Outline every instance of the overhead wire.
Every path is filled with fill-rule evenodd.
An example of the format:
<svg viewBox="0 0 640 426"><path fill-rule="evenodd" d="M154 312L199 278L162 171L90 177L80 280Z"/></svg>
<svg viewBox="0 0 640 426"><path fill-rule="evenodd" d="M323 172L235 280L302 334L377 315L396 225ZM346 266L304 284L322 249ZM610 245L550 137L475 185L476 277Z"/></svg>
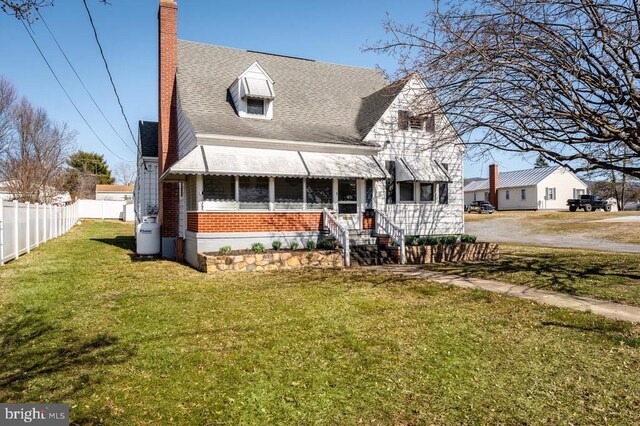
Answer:
<svg viewBox="0 0 640 426"><path fill-rule="evenodd" d="M134 154L137 153L126 142L114 127L91 93L75 68L66 54L64 50L51 30L44 18L40 13L38 9L36 9L37 14L40 20L41 20L69 66L72 70L80 83L91 100L102 116L108 124L113 131L127 148ZM137 143L136 148L137 150ZM135 145L135 139L134 142Z"/></svg>
<svg viewBox="0 0 640 426"><path fill-rule="evenodd" d="M100 137L87 120L73 100L57 75L53 69L33 35L31 31L23 20L20 20L29 36L45 63L69 101L80 116L86 125L102 145L112 154L119 159L126 162L133 162L122 157L112 150Z"/></svg>

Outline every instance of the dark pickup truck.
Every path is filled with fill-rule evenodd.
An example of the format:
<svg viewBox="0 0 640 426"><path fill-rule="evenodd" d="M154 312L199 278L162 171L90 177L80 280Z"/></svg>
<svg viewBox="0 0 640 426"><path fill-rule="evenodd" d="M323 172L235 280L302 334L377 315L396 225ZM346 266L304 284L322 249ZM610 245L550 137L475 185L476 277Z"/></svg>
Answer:
<svg viewBox="0 0 640 426"><path fill-rule="evenodd" d="M602 209L607 212L610 212L612 208L611 204L609 204L607 200L603 200L601 197L594 195L581 195L580 199L571 199L567 200L567 204L571 212L575 212L579 209L583 209L586 213L587 212L593 211L598 209Z"/></svg>

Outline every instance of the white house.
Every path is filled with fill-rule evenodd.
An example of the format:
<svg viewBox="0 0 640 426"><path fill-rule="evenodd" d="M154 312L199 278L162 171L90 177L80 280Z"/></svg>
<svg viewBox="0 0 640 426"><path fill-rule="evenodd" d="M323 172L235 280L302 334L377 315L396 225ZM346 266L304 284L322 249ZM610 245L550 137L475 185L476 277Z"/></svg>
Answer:
<svg viewBox="0 0 640 426"><path fill-rule="evenodd" d="M158 122L139 121L138 126L138 141L140 149L138 150L137 167L138 172L136 179L134 193L136 222L140 222L144 216L153 216L157 215L158 209L158 177L157 173L158 161Z"/></svg>
<svg viewBox="0 0 640 426"><path fill-rule="evenodd" d="M182 257L195 266L198 252L214 251L225 245L240 249L259 241L268 246L275 240L302 243L323 238L329 233L345 244L343 228L359 235L387 234L400 244L400 229L407 235L454 234L464 233L463 210L463 145L443 113L433 114L433 101L423 99L425 85L417 75L389 84L379 70L332 64L274 54L216 46L177 39L177 4L170 0L160 0L159 37L158 205L164 258Z"/></svg>
<svg viewBox="0 0 640 426"><path fill-rule="evenodd" d="M103 200L122 201L133 200L134 185L96 185L96 200Z"/></svg>
<svg viewBox="0 0 640 426"><path fill-rule="evenodd" d="M571 198L577 198L581 195L588 193L588 186L573 173L564 167L558 166L497 173L497 166L491 165L496 169L490 169L490 177L486 179L473 181L467 184L464 189L464 204L469 205L472 201L483 200L489 201L499 210L561 210L567 208L566 201ZM491 181L493 176L497 177L495 184L496 189L492 198L492 188Z"/></svg>

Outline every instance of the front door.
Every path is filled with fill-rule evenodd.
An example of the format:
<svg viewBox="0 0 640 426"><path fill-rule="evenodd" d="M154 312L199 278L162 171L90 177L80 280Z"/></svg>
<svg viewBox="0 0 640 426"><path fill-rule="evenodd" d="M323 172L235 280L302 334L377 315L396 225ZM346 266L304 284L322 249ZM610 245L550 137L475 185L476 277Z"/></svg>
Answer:
<svg viewBox="0 0 640 426"><path fill-rule="evenodd" d="M349 229L360 229L360 215L358 183L356 179L340 179L338 182L338 220Z"/></svg>

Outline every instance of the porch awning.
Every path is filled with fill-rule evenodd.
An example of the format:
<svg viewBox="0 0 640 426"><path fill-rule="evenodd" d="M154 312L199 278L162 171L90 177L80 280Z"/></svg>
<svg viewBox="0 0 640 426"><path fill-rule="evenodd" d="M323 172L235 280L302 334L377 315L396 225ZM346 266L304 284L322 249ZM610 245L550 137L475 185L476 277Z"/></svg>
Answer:
<svg viewBox="0 0 640 426"><path fill-rule="evenodd" d="M174 178L180 175L222 175L245 176L270 176L293 177L307 177L308 173L297 151L270 150L262 149L204 145L199 145L172 166L162 175L161 180Z"/></svg>
<svg viewBox="0 0 640 426"><path fill-rule="evenodd" d="M322 178L354 178L377 179L384 179L389 176L385 169L379 165L373 156L349 154L336 154L313 152L301 152L301 155L309 172L309 177Z"/></svg>
<svg viewBox="0 0 640 426"><path fill-rule="evenodd" d="M207 145L199 145L172 166L161 176L159 180L170 180L183 179L185 175L221 175L244 176L295 177L328 178L354 178L383 179L389 176L372 156L349 154L337 154L234 147Z"/></svg>
<svg viewBox="0 0 640 426"><path fill-rule="evenodd" d="M427 158L409 159L399 159L396 163L396 180L402 182L406 181L429 182L452 182L451 178L442 165L435 161Z"/></svg>

